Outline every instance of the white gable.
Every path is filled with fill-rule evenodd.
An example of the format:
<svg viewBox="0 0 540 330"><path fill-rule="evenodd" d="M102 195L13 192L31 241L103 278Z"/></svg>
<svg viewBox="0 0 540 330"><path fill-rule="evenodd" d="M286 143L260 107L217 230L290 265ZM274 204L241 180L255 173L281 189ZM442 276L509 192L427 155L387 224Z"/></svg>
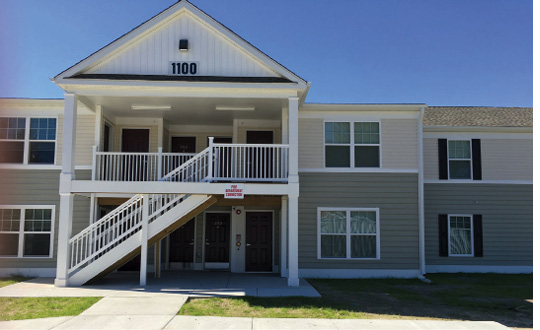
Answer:
<svg viewBox="0 0 540 330"><path fill-rule="evenodd" d="M94 66L79 73L90 74L122 74L145 75L170 75L172 62L195 62L197 66L197 75L206 76L253 77L281 77L277 73L238 45L188 11L184 11L156 30L142 37L101 61ZM189 44L189 50L184 52L179 50L179 39L187 39Z"/></svg>

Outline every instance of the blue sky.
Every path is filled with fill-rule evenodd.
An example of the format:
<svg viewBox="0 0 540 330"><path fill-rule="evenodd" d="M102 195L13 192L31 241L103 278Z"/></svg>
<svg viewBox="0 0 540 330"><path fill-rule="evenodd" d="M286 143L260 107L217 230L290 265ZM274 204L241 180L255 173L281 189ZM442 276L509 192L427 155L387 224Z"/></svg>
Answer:
<svg viewBox="0 0 540 330"><path fill-rule="evenodd" d="M192 0L193 3L295 73L312 83L307 102L340 103L426 103L430 105L533 106L533 20L532 1L508 0L288 0L259 1L249 0ZM1 0L0 5L0 73L0 97L62 98L64 94L49 79L173 4L176 0Z"/></svg>

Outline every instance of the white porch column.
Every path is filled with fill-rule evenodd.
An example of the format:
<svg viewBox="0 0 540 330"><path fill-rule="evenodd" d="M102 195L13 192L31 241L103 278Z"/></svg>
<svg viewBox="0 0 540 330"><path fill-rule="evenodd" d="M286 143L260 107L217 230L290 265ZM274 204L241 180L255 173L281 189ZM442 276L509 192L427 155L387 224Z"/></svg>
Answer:
<svg viewBox="0 0 540 330"><path fill-rule="evenodd" d="M96 146L98 151L102 150L101 145L101 135L103 123L103 109L102 105L96 105L95 110L95 118L94 139L94 146Z"/></svg>
<svg viewBox="0 0 540 330"><path fill-rule="evenodd" d="M69 93L65 93L63 135L62 170L60 176L59 190L60 200L57 258L57 272L55 282L55 286L68 286L68 271L70 263L70 258L69 239L71 238L72 230L73 202L74 196L71 192L71 184L75 177L75 156L77 107L77 98L75 94Z"/></svg>
<svg viewBox="0 0 540 330"><path fill-rule="evenodd" d="M140 276L140 286L146 286L147 273L148 255L148 231L149 209L149 197L147 193L143 195L142 219L141 242L141 253Z"/></svg>
<svg viewBox="0 0 540 330"><path fill-rule="evenodd" d="M288 286L299 286L298 267L298 205L299 187L298 164L298 106L299 102L298 98L288 98L288 118L289 170L288 183L290 191L288 195L288 282Z"/></svg>
<svg viewBox="0 0 540 330"><path fill-rule="evenodd" d="M287 196L282 196L281 201L281 224L280 222L281 235L280 244L281 242L280 253L280 271L281 277L287 277L288 273L287 268L287 225L287 218L288 210L287 203L288 205L288 200Z"/></svg>

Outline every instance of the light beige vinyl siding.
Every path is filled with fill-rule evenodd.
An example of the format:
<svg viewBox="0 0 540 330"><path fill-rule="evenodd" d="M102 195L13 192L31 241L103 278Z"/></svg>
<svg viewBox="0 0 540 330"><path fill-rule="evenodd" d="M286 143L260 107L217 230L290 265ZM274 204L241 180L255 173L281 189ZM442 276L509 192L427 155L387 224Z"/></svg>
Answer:
<svg viewBox="0 0 540 330"><path fill-rule="evenodd" d="M439 180L439 172L438 166L439 168L438 155L438 139L428 138L423 139L423 144L424 174L424 180Z"/></svg>
<svg viewBox="0 0 540 330"><path fill-rule="evenodd" d="M75 166L92 166L92 148L94 144L95 126L95 115L77 115L76 139L76 143ZM58 116L57 143L56 164L61 165L63 146L63 115Z"/></svg>
<svg viewBox="0 0 540 330"><path fill-rule="evenodd" d="M533 180L533 143L532 139L503 139L481 138L482 180ZM434 138L424 138L424 180L439 180L438 165L438 139Z"/></svg>
<svg viewBox="0 0 540 330"><path fill-rule="evenodd" d="M58 221L60 211L59 180L60 170L11 170L3 169L0 173L0 205L55 205L53 253L53 258L0 258L0 267L13 268L55 268L57 251ZM72 230L73 236L89 225L90 198L75 195L74 199L73 212L73 226ZM76 177L86 178L90 176L90 171L76 171Z"/></svg>
<svg viewBox="0 0 540 330"><path fill-rule="evenodd" d="M381 158L382 168L418 169L418 135L417 120L413 119L383 119L381 122Z"/></svg>
<svg viewBox="0 0 540 330"><path fill-rule="evenodd" d="M238 133L237 137L238 141L239 144L243 144L246 143L247 139L247 131L273 131L274 133L274 139L273 143L276 144L280 144L281 138L281 129L278 127L257 127L243 126L239 126L238 129Z"/></svg>
<svg viewBox="0 0 540 330"><path fill-rule="evenodd" d="M139 125L116 125L114 131L114 151L121 151L121 146L122 146L121 142L122 132L123 129L149 129L150 131L149 147L149 152L158 152L158 126L156 125L149 126Z"/></svg>
<svg viewBox="0 0 540 330"><path fill-rule="evenodd" d="M323 151L324 145L323 119L316 119L300 118L299 121L299 168L324 168L324 162Z"/></svg>
<svg viewBox="0 0 540 330"><path fill-rule="evenodd" d="M533 180L533 139L481 139L483 180Z"/></svg>

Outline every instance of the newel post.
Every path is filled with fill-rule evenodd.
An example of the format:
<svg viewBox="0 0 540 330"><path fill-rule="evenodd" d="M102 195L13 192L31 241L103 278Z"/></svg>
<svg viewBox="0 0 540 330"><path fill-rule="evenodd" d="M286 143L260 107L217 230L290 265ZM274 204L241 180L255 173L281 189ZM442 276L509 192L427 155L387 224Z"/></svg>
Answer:
<svg viewBox="0 0 540 330"><path fill-rule="evenodd" d="M162 178L162 173L163 155L163 149L162 147L158 147L158 151L157 170L157 176L156 180L158 180Z"/></svg>
<svg viewBox="0 0 540 330"><path fill-rule="evenodd" d="M209 137L209 146L208 165L208 182L211 182L213 178L213 158L213 153L214 145L213 147L214 141L214 137Z"/></svg>

